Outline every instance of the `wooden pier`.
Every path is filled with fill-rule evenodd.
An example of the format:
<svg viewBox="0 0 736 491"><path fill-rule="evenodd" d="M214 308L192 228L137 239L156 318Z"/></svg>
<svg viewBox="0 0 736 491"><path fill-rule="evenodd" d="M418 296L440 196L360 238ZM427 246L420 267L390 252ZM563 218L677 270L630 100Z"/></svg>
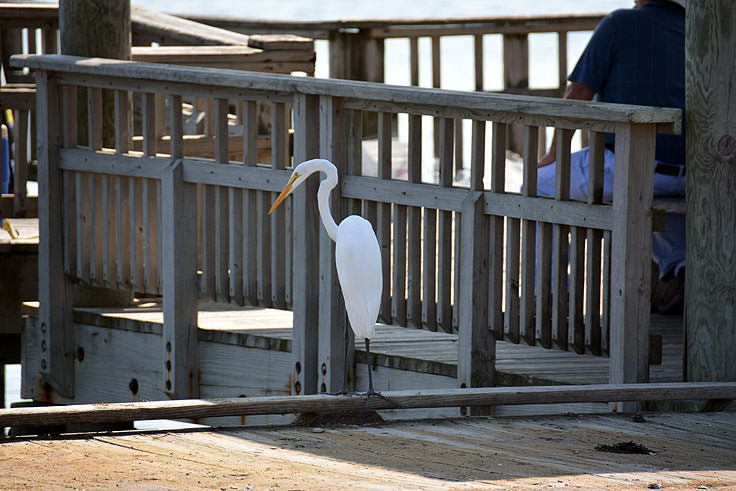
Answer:
<svg viewBox="0 0 736 491"><path fill-rule="evenodd" d="M458 489L699 489L736 489L736 413L665 414L645 414L642 422L634 422L629 415L571 415L547 417L479 418L354 426L261 428L84 434L63 439L33 438L11 439L0 444L0 484L8 489L129 488L139 487L242 490L251 489L418 489L435 490ZM614 445L631 441L647 447L649 454L619 454L595 450L598 445Z"/></svg>

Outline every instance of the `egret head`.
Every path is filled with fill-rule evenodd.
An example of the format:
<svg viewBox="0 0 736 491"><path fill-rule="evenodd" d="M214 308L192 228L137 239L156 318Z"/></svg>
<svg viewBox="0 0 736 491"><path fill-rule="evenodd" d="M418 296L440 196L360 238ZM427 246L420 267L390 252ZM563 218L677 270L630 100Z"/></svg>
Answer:
<svg viewBox="0 0 736 491"><path fill-rule="evenodd" d="M292 191L306 180L312 173L320 171L328 172L331 170L337 173L336 169L332 163L323 159L312 159L301 163L295 167L293 172L288 182L273 204L268 213L271 214Z"/></svg>
<svg viewBox="0 0 736 491"><path fill-rule="evenodd" d="M288 182L272 205L268 213L270 215L281 203L298 185L302 183L307 176L299 172L295 169L292 174Z"/></svg>

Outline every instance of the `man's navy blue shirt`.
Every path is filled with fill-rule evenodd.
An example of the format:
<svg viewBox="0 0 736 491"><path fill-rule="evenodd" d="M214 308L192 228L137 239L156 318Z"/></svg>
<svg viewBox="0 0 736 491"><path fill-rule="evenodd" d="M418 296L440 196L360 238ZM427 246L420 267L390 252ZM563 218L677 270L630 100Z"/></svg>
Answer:
<svg viewBox="0 0 736 491"><path fill-rule="evenodd" d="M596 90L598 101L685 109L685 50L684 43L685 19L684 10L674 3L664 0L653 0L640 8L615 10L601 21L573 71L569 76L568 80L582 83ZM656 159L664 162L685 164L685 140L683 123L683 135L657 135ZM607 144L613 144L613 134L608 134Z"/></svg>

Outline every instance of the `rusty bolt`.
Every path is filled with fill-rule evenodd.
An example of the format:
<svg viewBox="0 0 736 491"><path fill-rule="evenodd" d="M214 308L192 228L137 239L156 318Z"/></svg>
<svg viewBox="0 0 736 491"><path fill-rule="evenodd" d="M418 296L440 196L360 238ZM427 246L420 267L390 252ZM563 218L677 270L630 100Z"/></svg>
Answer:
<svg viewBox="0 0 736 491"><path fill-rule="evenodd" d="M47 365L46 359L41 359L41 367L44 371L46 369Z"/></svg>
<svg viewBox="0 0 736 491"><path fill-rule="evenodd" d="M166 344L166 348L167 352L171 353L170 352L172 351L171 342L167 342Z"/></svg>
<svg viewBox="0 0 736 491"><path fill-rule="evenodd" d="M41 345L41 349L44 353L45 352L47 348L46 341L47 340L43 339Z"/></svg>
<svg viewBox="0 0 736 491"><path fill-rule="evenodd" d="M320 390L322 393L326 393L327 392L326 385L324 382L321 385Z"/></svg>
<svg viewBox="0 0 736 491"><path fill-rule="evenodd" d="M170 360L168 360L165 362L165 366L167 371L171 371L172 365Z"/></svg>
<svg viewBox="0 0 736 491"><path fill-rule="evenodd" d="M324 375L326 375L327 371L327 368L325 363L324 362L321 366L321 373Z"/></svg>
<svg viewBox="0 0 736 491"><path fill-rule="evenodd" d="M170 380L167 380L165 386L166 384L166 390L171 390L172 385Z"/></svg>
<svg viewBox="0 0 736 491"><path fill-rule="evenodd" d="M463 416L467 416L467 407L461 407L460 410L461 415Z"/></svg>
<svg viewBox="0 0 736 491"><path fill-rule="evenodd" d="M77 358L79 362L83 361L83 360L85 356L85 352L83 347L79 346L77 349Z"/></svg>
<svg viewBox="0 0 736 491"><path fill-rule="evenodd" d="M466 383L461 383L460 388L467 388L467 387Z"/></svg>
<svg viewBox="0 0 736 491"><path fill-rule="evenodd" d="M294 388L297 395L299 395L301 391L301 384L298 380L294 385Z"/></svg>
<svg viewBox="0 0 736 491"><path fill-rule="evenodd" d="M136 378L132 378L128 386L132 394L135 395L138 393L139 387L138 382Z"/></svg>
<svg viewBox="0 0 736 491"><path fill-rule="evenodd" d="M47 329L46 323L42 322L41 325L41 329L42 333L46 333Z"/></svg>
<svg viewBox="0 0 736 491"><path fill-rule="evenodd" d="M295 365L295 370L297 374L300 374L301 372L301 365L299 361L297 361Z"/></svg>

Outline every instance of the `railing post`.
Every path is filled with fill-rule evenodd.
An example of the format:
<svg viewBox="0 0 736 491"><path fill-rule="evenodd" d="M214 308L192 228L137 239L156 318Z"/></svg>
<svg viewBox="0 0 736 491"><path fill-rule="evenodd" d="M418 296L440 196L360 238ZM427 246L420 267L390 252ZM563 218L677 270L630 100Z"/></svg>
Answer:
<svg viewBox="0 0 736 491"><path fill-rule="evenodd" d="M458 383L460 387L470 387L493 386L495 371L495 339L489 327L488 296L490 219L484 212L484 201L483 184L485 140L485 121L473 121L473 152L471 172L470 190L462 208L460 260L461 264L458 354Z"/></svg>
<svg viewBox="0 0 736 491"><path fill-rule="evenodd" d="M619 124L616 129L614 189L613 200L613 232L611 282L612 295L611 303L610 360L609 383L624 383L647 382L649 378L648 357L651 273L651 209L653 190L653 169L656 129L655 124Z"/></svg>
<svg viewBox="0 0 736 491"><path fill-rule="evenodd" d="M38 139L40 147L38 173L39 191L38 204L39 226L39 287L41 343L41 373L44 379L60 396L70 399L74 397L74 345L72 287L64 272L63 209L63 181L59 163L58 149L61 145L59 89L53 74L41 70L36 73Z"/></svg>
<svg viewBox="0 0 736 491"><path fill-rule="evenodd" d="M343 331L346 320L345 309L337 276L334 255L334 244L322 226L320 226L319 259L320 278L318 363L319 375L319 392L334 392L340 389L343 373L343 367L348 367L348 380L353 380L353 345L349 343L347 349L347 362L345 358L345 344ZM340 98L320 96L320 155L332 161L337 168L340 176L345 173L347 157L347 115ZM344 205L340 197L340 184L331 193L330 208L338 225L344 216Z"/></svg>
<svg viewBox="0 0 736 491"><path fill-rule="evenodd" d="M163 253L163 303L164 319L163 330L164 378L165 392L172 398L199 398L199 356L197 342L197 273L196 228L196 184L183 182L181 96L170 96L169 103L171 127L171 164L164 169L162 177L162 218L161 229Z"/></svg>
<svg viewBox="0 0 736 491"><path fill-rule="evenodd" d="M318 323L320 282L318 265L320 233L321 222L316 204L316 194L320 177L309 179L293 192L293 291L292 374L291 379L291 395L312 394L317 392ZM319 96L297 94L294 100L294 166L306 160L319 156Z"/></svg>
<svg viewBox="0 0 736 491"><path fill-rule="evenodd" d="M529 88L529 47L528 34L524 33L520 34L503 34L503 71L504 89L517 88ZM524 148L524 129L522 125L507 125L507 133L508 149L522 155Z"/></svg>

